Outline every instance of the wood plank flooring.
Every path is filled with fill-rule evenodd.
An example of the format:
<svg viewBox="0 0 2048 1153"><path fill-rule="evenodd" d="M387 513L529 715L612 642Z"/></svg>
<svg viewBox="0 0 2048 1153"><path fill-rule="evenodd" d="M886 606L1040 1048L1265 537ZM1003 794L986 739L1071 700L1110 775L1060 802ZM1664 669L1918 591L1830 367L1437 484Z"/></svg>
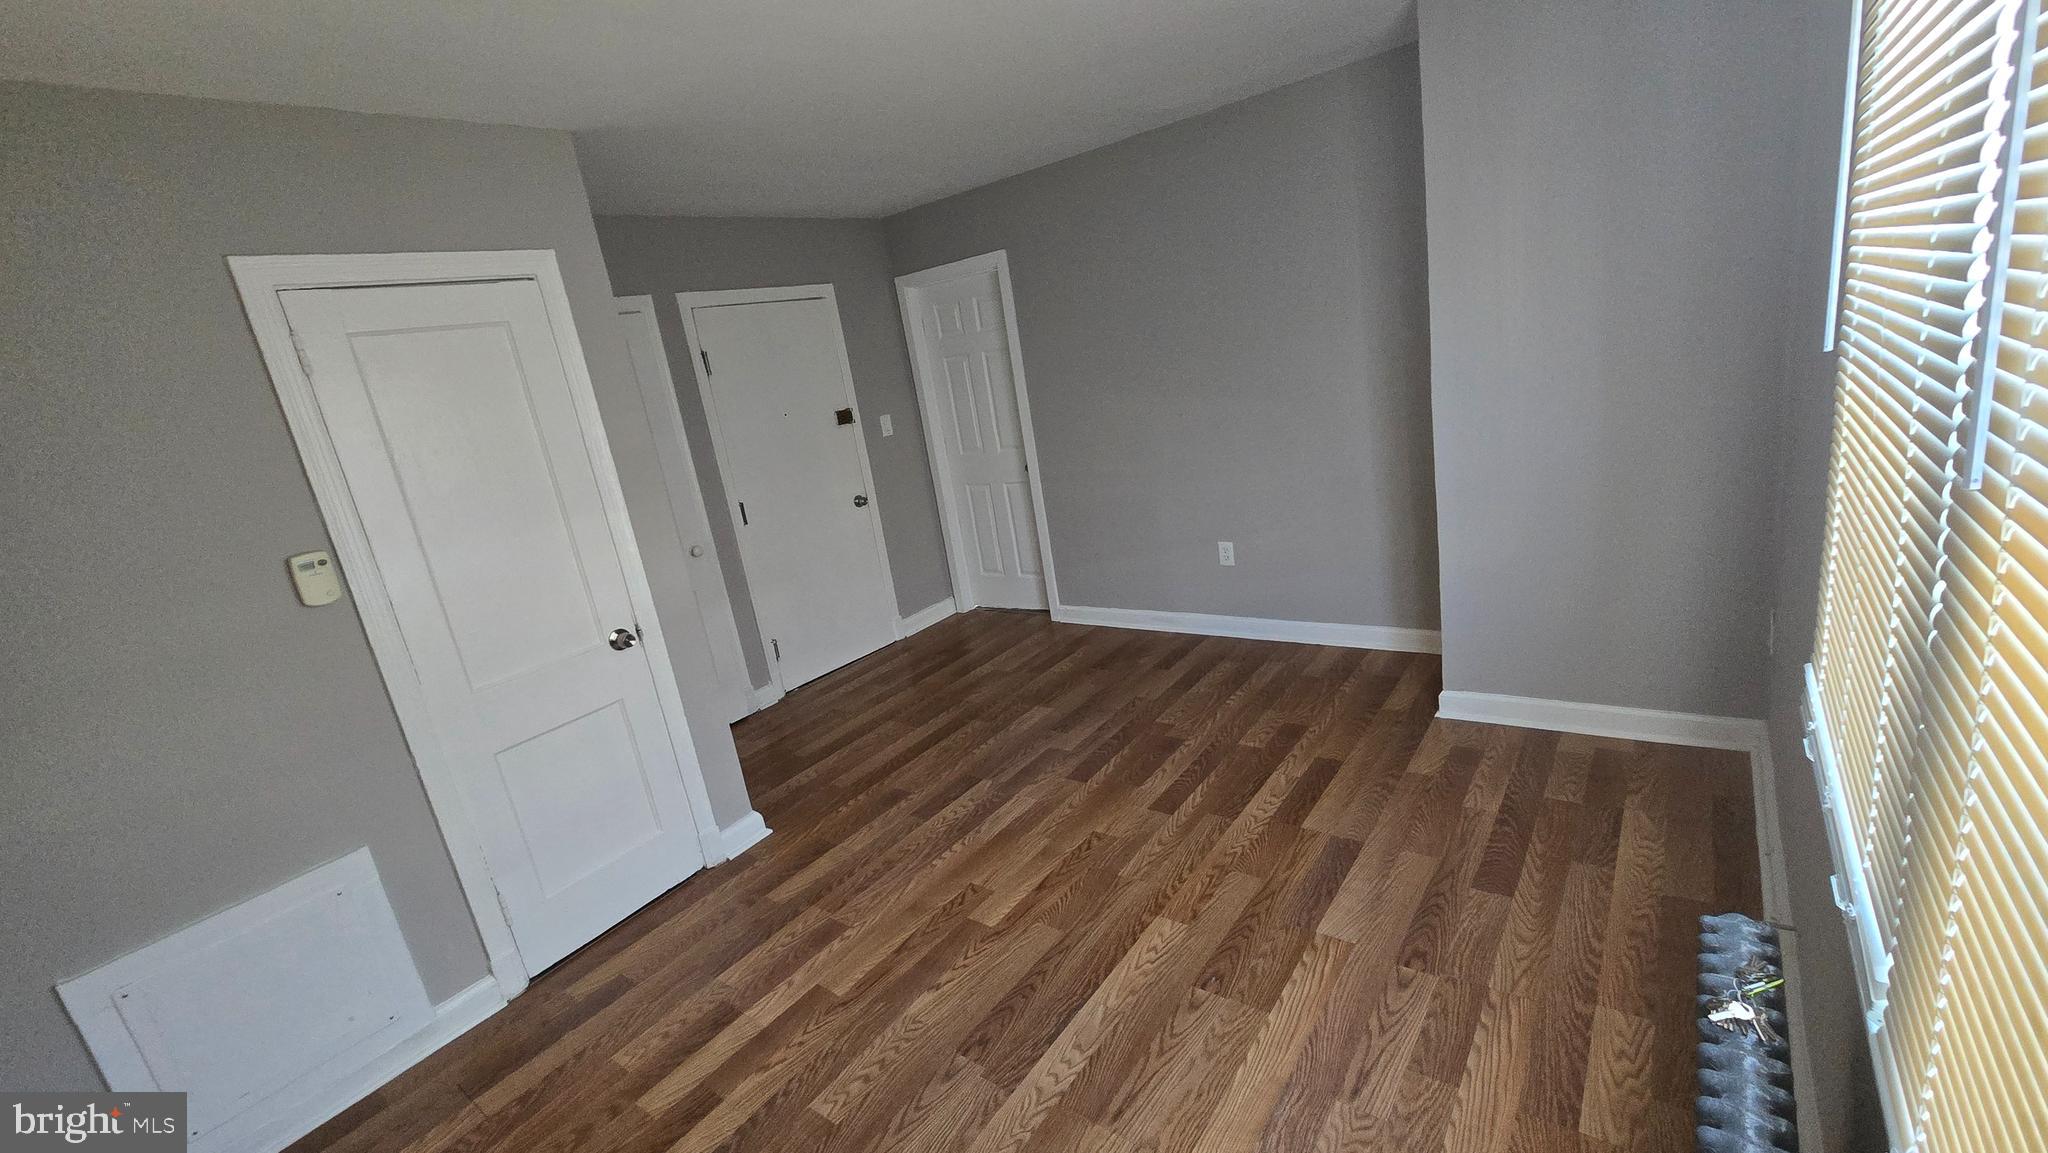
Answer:
<svg viewBox="0 0 2048 1153"><path fill-rule="evenodd" d="M1760 893L1746 763L1741 755L1433 720L1440 665L1433 657L1057 625L1040 614L982 611L958 616L800 690L735 728L751 792L776 834L738 861L693 878L542 977L506 1010L300 1142L299 1150L750 1151L954 1153L1605 1152L1692 1150L1691 994L1698 915L1732 909L1759 915Z"/></svg>

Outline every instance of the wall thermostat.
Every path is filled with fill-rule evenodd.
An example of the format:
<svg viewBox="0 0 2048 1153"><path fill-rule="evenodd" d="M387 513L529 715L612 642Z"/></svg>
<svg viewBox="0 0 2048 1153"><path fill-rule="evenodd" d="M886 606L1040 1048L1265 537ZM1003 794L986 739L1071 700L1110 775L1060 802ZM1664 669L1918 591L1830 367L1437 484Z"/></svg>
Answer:
<svg viewBox="0 0 2048 1153"><path fill-rule="evenodd" d="M342 594L337 570L328 551L319 550L298 554L287 558L287 565L299 598L305 606L322 606L336 602Z"/></svg>

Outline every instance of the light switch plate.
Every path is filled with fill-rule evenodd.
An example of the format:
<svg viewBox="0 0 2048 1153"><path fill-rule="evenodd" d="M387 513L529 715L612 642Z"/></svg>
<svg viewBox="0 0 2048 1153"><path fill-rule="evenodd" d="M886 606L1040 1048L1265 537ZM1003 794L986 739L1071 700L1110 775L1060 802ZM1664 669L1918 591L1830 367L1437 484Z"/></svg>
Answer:
<svg viewBox="0 0 2048 1153"><path fill-rule="evenodd" d="M893 423L890 414L883 413L879 417L879 422L880 432L883 437L888 437L893 436Z"/></svg>
<svg viewBox="0 0 2048 1153"><path fill-rule="evenodd" d="M304 606L315 607L331 604L341 597L341 588L337 568L327 550L316 550L287 557L287 565L299 598Z"/></svg>

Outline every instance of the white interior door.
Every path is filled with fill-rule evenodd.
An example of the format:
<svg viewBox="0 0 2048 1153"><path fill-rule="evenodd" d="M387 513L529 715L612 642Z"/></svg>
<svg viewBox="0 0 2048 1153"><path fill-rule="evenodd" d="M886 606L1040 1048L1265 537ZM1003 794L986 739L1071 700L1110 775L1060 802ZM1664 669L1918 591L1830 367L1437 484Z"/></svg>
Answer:
<svg viewBox="0 0 2048 1153"><path fill-rule="evenodd" d="M1012 608L1047 608L1048 601L1001 285L995 269L984 269L934 285L908 290L908 302L914 309L931 425L926 431L932 450L945 458L938 472L947 491L941 495L954 541L956 579L964 577L972 605Z"/></svg>
<svg viewBox="0 0 2048 1153"><path fill-rule="evenodd" d="M649 297L619 297L618 319L661 459L672 515L684 545L694 613L667 624L680 641L674 648L678 662L677 674L687 697L701 701L730 723L751 712L751 680L744 662L737 629L657 321Z"/></svg>
<svg viewBox="0 0 2048 1153"><path fill-rule="evenodd" d="M521 958L530 972L549 966L701 867L704 861L682 774L697 771L687 732L670 732L630 597L622 557L637 557L628 525L609 516L599 487L613 466L585 434L595 406L573 392L540 290L531 280L306 290L280 294L350 496L385 584L443 757L453 765Z"/></svg>
<svg viewBox="0 0 2048 1153"><path fill-rule="evenodd" d="M896 638L896 609L834 305L827 297L705 305L685 301L728 495L732 502L744 569L771 662L784 689L795 687L886 645Z"/></svg>

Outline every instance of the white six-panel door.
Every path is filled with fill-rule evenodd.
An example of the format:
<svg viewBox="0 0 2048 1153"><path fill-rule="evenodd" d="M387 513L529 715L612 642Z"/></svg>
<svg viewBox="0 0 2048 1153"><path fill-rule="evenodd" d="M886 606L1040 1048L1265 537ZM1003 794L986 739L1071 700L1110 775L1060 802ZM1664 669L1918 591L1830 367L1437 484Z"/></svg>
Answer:
<svg viewBox="0 0 2048 1153"><path fill-rule="evenodd" d="M906 306L913 310L926 393L933 427L926 429L932 451L944 455L944 467L937 471L948 491L941 493L954 537L956 572L964 575L970 587L965 591L975 606L1046 609L1048 600L1001 286L996 270L984 269L933 285L906 290Z"/></svg>
<svg viewBox="0 0 2048 1153"><path fill-rule="evenodd" d="M819 294L791 298L712 303L680 297L688 331L700 354L698 367L749 587L771 666L784 689L792 689L896 640L898 618L833 299Z"/></svg>
<svg viewBox="0 0 2048 1153"><path fill-rule="evenodd" d="M678 404L664 346L651 300L644 296L617 299L619 323L661 459L672 515L684 545L693 612L670 624L671 633L679 639L676 672L686 694L704 702L730 723L751 713L751 679L744 662L735 621Z"/></svg>
<svg viewBox="0 0 2048 1153"><path fill-rule="evenodd" d="M622 557L635 555L628 526L610 520L598 487L612 462L591 452L539 289L529 280L301 290L279 294L356 511L386 588L443 755L451 760L521 958L530 973L558 961L705 863L682 777L695 766L687 734L670 732L630 599Z"/></svg>

